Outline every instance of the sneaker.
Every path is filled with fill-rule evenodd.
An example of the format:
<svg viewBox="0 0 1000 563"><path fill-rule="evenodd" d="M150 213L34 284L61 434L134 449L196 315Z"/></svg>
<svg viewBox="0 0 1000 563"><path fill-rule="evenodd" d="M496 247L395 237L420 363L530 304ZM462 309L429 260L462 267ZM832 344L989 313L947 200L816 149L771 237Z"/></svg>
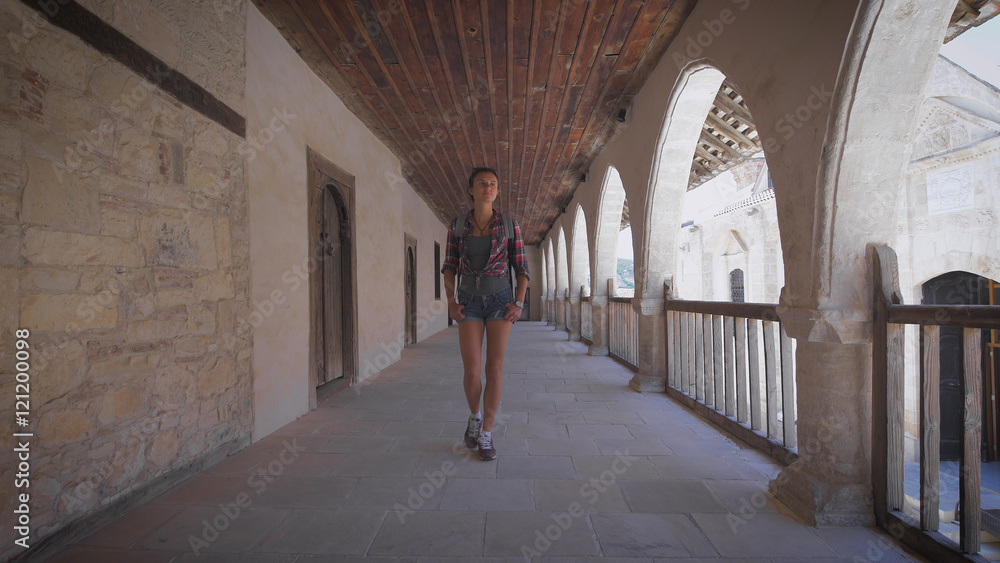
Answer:
<svg viewBox="0 0 1000 563"><path fill-rule="evenodd" d="M478 441L478 449L481 460L486 461L495 459L497 455L496 451L492 443L491 435L480 434Z"/></svg>
<svg viewBox="0 0 1000 563"><path fill-rule="evenodd" d="M467 429L464 436L465 446L470 449L476 448L480 435L480 428L482 423L482 419L478 419L473 416L470 416Z"/></svg>

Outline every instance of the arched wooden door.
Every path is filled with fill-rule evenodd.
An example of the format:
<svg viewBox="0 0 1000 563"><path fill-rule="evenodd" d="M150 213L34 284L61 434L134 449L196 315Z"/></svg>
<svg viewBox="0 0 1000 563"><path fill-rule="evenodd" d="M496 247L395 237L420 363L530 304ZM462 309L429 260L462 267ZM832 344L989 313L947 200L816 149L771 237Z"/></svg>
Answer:
<svg viewBox="0 0 1000 563"><path fill-rule="evenodd" d="M962 332L958 327L941 326L939 350L940 366L940 457L942 461L960 459L963 423L962 416L962 406L964 399L961 384L964 371ZM922 285L922 304L963 305L990 305L989 285L991 280L968 272L952 271L933 278ZM985 420L983 438L985 444L996 441L996 429L991 421L996 419L996 407L992 399L996 394L996 380L991 375L992 371L984 359L982 396L984 400L983 415ZM988 349L987 343L990 331L983 331L984 349Z"/></svg>
<svg viewBox="0 0 1000 563"><path fill-rule="evenodd" d="M343 242L347 234L347 213L335 185L329 184L323 191L322 214L322 227L319 244L320 248L322 280L322 325L323 345L322 362L318 371L317 386L344 376L345 342L345 273L349 275L350 263Z"/></svg>
<svg viewBox="0 0 1000 563"><path fill-rule="evenodd" d="M417 340L416 287L416 280L417 276L416 267L416 239L408 235L405 235L405 276L404 280L405 292L405 345L415 344Z"/></svg>

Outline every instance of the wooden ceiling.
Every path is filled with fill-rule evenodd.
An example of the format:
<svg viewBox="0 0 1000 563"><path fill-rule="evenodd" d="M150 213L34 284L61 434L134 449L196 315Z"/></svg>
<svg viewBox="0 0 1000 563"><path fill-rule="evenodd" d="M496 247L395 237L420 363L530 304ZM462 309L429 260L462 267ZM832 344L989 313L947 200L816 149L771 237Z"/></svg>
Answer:
<svg viewBox="0 0 1000 563"><path fill-rule="evenodd" d="M699 140L696 146L689 178L688 190L693 189L747 159L762 150L755 123L744 100L727 80L724 80L706 117Z"/></svg>
<svg viewBox="0 0 1000 563"><path fill-rule="evenodd" d="M620 124L616 119L628 107L697 1L693 0L253 0L299 54L361 120L401 159L404 176L445 223L468 209L467 178L471 168L484 165L498 169L501 185L498 209L512 210L520 224L527 244L539 244L570 200L583 174Z"/></svg>

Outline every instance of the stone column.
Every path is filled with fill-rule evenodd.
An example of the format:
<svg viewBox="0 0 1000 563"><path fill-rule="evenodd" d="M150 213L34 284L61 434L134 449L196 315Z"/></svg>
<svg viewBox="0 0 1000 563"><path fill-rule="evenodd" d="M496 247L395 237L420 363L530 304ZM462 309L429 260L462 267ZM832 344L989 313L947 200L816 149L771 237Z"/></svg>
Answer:
<svg viewBox="0 0 1000 563"><path fill-rule="evenodd" d="M796 338L796 374L797 442L798 460L783 470L770 484L771 493L808 522L821 526L846 525L871 525L874 521L871 486L871 358L870 323L860 318L871 314L866 311L818 310L779 308L779 314L790 337Z"/></svg>
<svg viewBox="0 0 1000 563"><path fill-rule="evenodd" d="M543 295L540 300L541 308L541 322L545 323L548 319L547 308L547 299Z"/></svg>
<svg viewBox="0 0 1000 563"><path fill-rule="evenodd" d="M564 330L566 327L566 319L565 308L566 300L564 296L560 295L555 299L556 307L556 330Z"/></svg>
<svg viewBox="0 0 1000 563"><path fill-rule="evenodd" d="M569 340L574 341L579 341L581 338L580 326L581 318L581 307L580 292L575 293L570 292L569 298L570 308L570 320L568 318Z"/></svg>
<svg viewBox="0 0 1000 563"><path fill-rule="evenodd" d="M639 329L639 346L638 371L633 377L629 384L632 389L639 392L664 392L666 388L666 355L664 309L664 303L662 298L651 298L642 299L638 298L633 300L633 309L638 313Z"/></svg>
<svg viewBox="0 0 1000 563"><path fill-rule="evenodd" d="M588 354L594 356L603 356L608 355L609 351L608 346L607 321L608 299L606 295L591 295L592 319L592 330L593 334L592 343L588 350Z"/></svg>

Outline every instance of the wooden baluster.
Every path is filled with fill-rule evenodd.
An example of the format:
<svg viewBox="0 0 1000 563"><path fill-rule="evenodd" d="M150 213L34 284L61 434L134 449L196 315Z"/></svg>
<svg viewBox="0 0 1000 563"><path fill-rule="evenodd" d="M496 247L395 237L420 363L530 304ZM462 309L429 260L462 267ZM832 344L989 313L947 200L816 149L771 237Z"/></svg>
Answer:
<svg viewBox="0 0 1000 563"><path fill-rule="evenodd" d="M689 344L688 319L690 313L683 312L681 316L679 324L681 337L680 348L681 376L681 391L685 394L689 394L690 369L689 362L689 352L688 354Z"/></svg>
<svg viewBox="0 0 1000 563"><path fill-rule="evenodd" d="M980 550L981 458L980 450L982 418L981 414L982 364L983 353L981 328L964 328L963 333L964 364L963 393L964 397L963 412L963 434L960 469L960 495L961 549L967 553L976 553Z"/></svg>
<svg viewBox="0 0 1000 563"><path fill-rule="evenodd" d="M724 353L725 349L724 344L723 317L720 315L713 315L713 347L714 359L713 361L714 373L715 400L714 405L716 411L723 412L725 403L725 368Z"/></svg>
<svg viewBox="0 0 1000 563"><path fill-rule="evenodd" d="M730 417L735 416L736 406L736 372L734 362L734 318L729 316L724 316L724 327L725 383L725 414Z"/></svg>
<svg viewBox="0 0 1000 563"><path fill-rule="evenodd" d="M747 319L747 334L749 378L750 418L752 430L760 430L762 426L761 417L761 399L760 386L758 336L758 323L757 319Z"/></svg>
<svg viewBox="0 0 1000 563"><path fill-rule="evenodd" d="M714 375L715 371L714 364L713 339L712 320L713 316L706 313L703 317L703 329L704 341L703 345L704 357L705 401L706 405L712 406L715 402L715 394Z"/></svg>
<svg viewBox="0 0 1000 563"><path fill-rule="evenodd" d="M695 396L698 401L704 403L706 398L705 391L704 354L704 345L703 314L692 314L694 325L695 383Z"/></svg>
<svg viewBox="0 0 1000 563"><path fill-rule="evenodd" d="M936 325L922 326L921 339L922 357L920 374L921 382L920 491L920 524L922 529L932 531L939 530L939 484L940 444L939 419L940 421L939 376L940 365L939 356L939 345L940 327Z"/></svg>
<svg viewBox="0 0 1000 563"><path fill-rule="evenodd" d="M765 378L767 434L768 438L775 441L779 441L779 422L777 416L779 410L777 373L776 364L776 354L774 334L774 323L770 321L763 321L762 325L764 348L765 370Z"/></svg>
<svg viewBox="0 0 1000 563"><path fill-rule="evenodd" d="M749 389L747 368L746 337L746 319L741 317L734 318L735 330L735 355L737 422L746 423L749 419Z"/></svg>

